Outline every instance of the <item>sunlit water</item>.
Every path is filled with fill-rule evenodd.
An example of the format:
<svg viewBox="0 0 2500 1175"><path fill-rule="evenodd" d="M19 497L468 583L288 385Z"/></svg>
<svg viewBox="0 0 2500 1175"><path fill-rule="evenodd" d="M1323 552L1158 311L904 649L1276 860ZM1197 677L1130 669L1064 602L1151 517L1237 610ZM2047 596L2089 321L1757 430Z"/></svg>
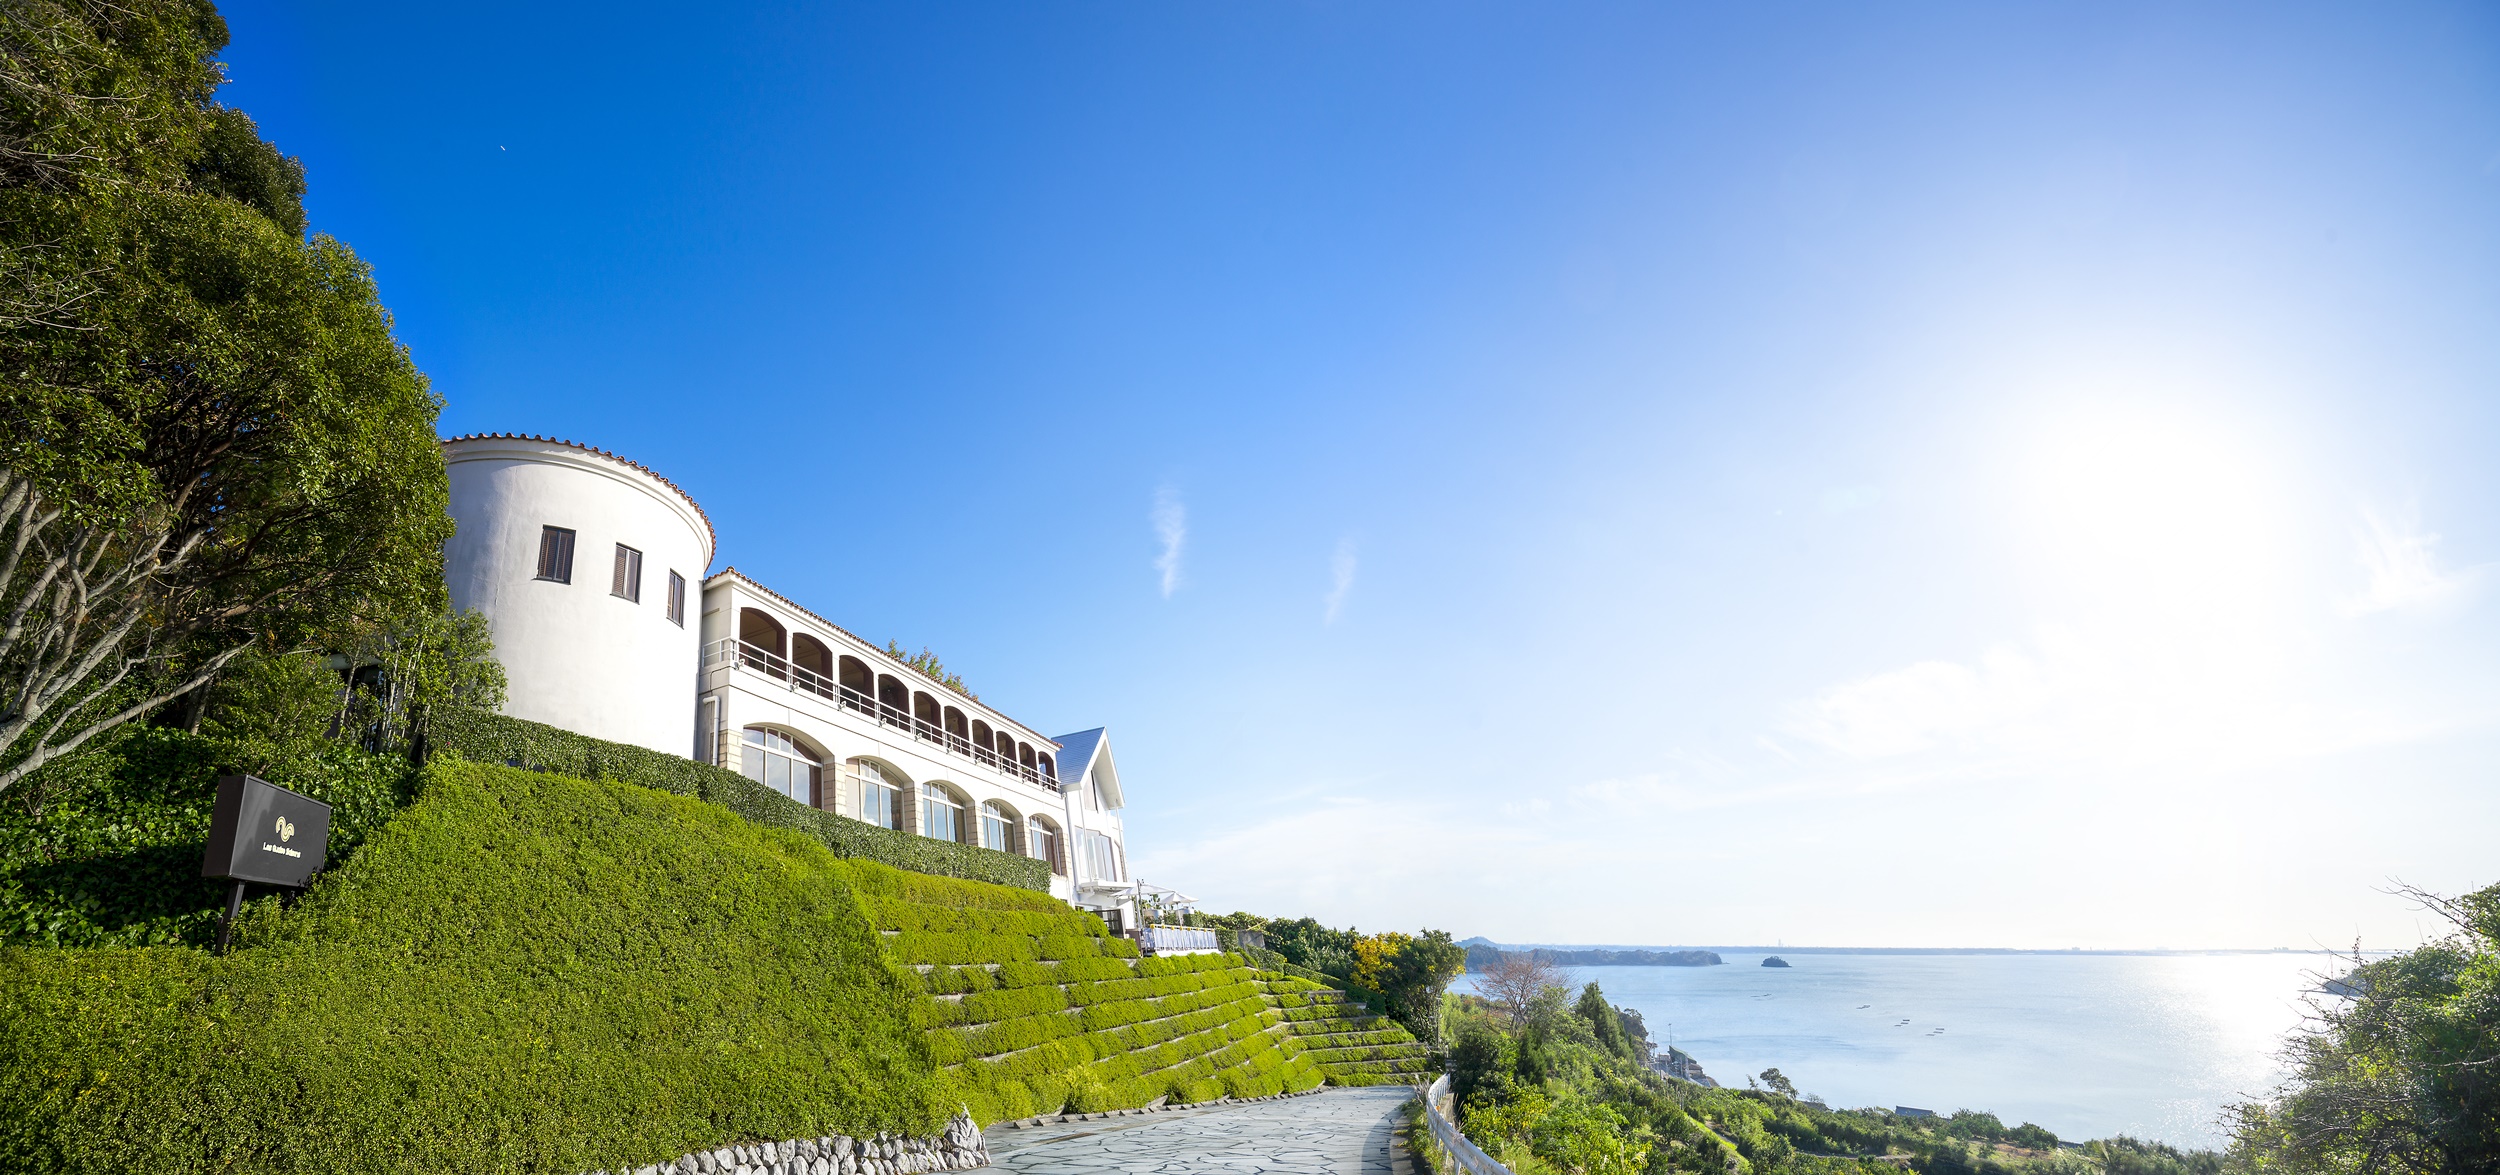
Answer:
<svg viewBox="0 0 2500 1175"><path fill-rule="evenodd" d="M1746 1076L1776 1066L1805 1092L1841 1107L1911 1105L1947 1112L1960 1108L1990 1110L2010 1125L2031 1120L2070 1140L2129 1135L2185 1146L2218 1147L2224 1139L2217 1121L2225 1105L2264 1094L2281 1078L2275 1057L2286 1034L2300 1022L2316 972L2334 970L2334 960L2316 955L1982 955L1784 954L1790 969L1761 968L1762 955L1719 952L1727 963L1714 967L1584 967L1571 969L1578 983L1597 981L1612 1003L1636 1008L1662 1046L1672 1025L1675 1042L1722 1084L1742 1088Z"/></svg>

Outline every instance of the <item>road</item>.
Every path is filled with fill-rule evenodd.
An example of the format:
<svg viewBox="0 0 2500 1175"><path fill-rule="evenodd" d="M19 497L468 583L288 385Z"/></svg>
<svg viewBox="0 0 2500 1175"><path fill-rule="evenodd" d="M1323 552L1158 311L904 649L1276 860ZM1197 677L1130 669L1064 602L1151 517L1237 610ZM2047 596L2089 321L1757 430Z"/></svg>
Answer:
<svg viewBox="0 0 2500 1175"><path fill-rule="evenodd" d="M1307 1096L1244 1104L1064 1123L1026 1129L995 1127L984 1133L994 1170L1035 1175L1130 1173L1161 1175L1405 1175L1411 1168L1406 1155L1392 1152L1399 1107L1413 1095L1403 1085L1324 1090Z"/></svg>

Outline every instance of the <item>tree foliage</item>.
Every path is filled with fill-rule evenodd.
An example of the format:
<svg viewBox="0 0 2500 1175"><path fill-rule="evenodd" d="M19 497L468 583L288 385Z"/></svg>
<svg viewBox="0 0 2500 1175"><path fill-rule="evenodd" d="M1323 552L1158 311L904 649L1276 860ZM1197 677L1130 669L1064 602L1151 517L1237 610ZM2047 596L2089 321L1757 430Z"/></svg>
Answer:
<svg viewBox="0 0 2500 1175"><path fill-rule="evenodd" d="M247 117L213 103L226 28L206 3L31 1L0 7L0 617L0 790L99 735L207 682L243 652L344 644L355 634L440 606L440 546L450 533L443 466L433 427L440 406L392 334L366 266L334 239L303 237L302 170L261 138Z"/></svg>
<svg viewBox="0 0 2500 1175"><path fill-rule="evenodd" d="M2500 1171L2500 883L2455 899L2415 889L2403 891L2451 922L2451 935L2398 956L2372 961L2356 955L2337 989L2350 995L2316 1007L2314 1026L2291 1041L2287 1053L2293 1076L2270 1103L2237 1106L2234 1155L2254 1170L2294 1173L2455 1173Z"/></svg>
<svg viewBox="0 0 2500 1175"><path fill-rule="evenodd" d="M1266 929L1269 947L1294 965L1350 979L1355 968L1354 943L1360 936L1355 929L1335 930L1309 917L1270 922Z"/></svg>

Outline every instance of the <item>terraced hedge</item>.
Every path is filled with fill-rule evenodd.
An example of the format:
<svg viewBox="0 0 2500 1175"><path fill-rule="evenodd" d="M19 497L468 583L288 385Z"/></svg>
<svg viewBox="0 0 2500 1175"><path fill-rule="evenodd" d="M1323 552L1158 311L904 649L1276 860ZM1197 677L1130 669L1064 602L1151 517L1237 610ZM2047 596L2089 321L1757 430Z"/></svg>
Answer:
<svg viewBox="0 0 2500 1175"><path fill-rule="evenodd" d="M1402 1025L1388 1017L1371 1014L1343 992L1296 976L1272 975L1263 984L1289 1030L1332 1083L1347 1086L1417 1082L1425 1078L1429 1067L1429 1051Z"/></svg>
<svg viewBox="0 0 2500 1175"><path fill-rule="evenodd" d="M916 973L929 999L919 1014L932 1056L954 1076L960 1095L983 1122L1068 1110L1082 1112L1305 1090L1322 1083L1321 1068L1306 1056L1265 993L1265 979L1236 954L1139 958L1132 942L1108 936L1100 918L1039 895L1004 897L997 887L936 877L897 875L905 889L872 897L868 904L892 960Z"/></svg>

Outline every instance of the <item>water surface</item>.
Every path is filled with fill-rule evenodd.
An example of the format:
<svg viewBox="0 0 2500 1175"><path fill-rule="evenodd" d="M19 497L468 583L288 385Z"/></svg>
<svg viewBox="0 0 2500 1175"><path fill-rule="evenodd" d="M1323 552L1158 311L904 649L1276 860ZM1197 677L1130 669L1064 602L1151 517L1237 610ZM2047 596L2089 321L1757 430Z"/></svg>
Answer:
<svg viewBox="0 0 2500 1175"><path fill-rule="evenodd" d="M1715 967L1584 967L1571 969L1578 982L1597 981L1612 1002L1638 1009L1662 1046L1669 1034L1721 1084L1742 1088L1747 1076L1776 1066L1799 1087L1838 1107L1912 1105L1947 1112L1961 1107L1994 1111L2009 1125L2031 1120L2070 1140L2129 1134L2185 1146L2218 1147L2224 1140L2217 1121L2225 1105L2265 1094L2281 1077L2275 1056L2285 1035L2300 1022L2315 972L2336 970L2330 957L2298 953L2189 955L1784 954L1790 969L1762 968L1763 955L1720 951L1727 964Z"/></svg>

